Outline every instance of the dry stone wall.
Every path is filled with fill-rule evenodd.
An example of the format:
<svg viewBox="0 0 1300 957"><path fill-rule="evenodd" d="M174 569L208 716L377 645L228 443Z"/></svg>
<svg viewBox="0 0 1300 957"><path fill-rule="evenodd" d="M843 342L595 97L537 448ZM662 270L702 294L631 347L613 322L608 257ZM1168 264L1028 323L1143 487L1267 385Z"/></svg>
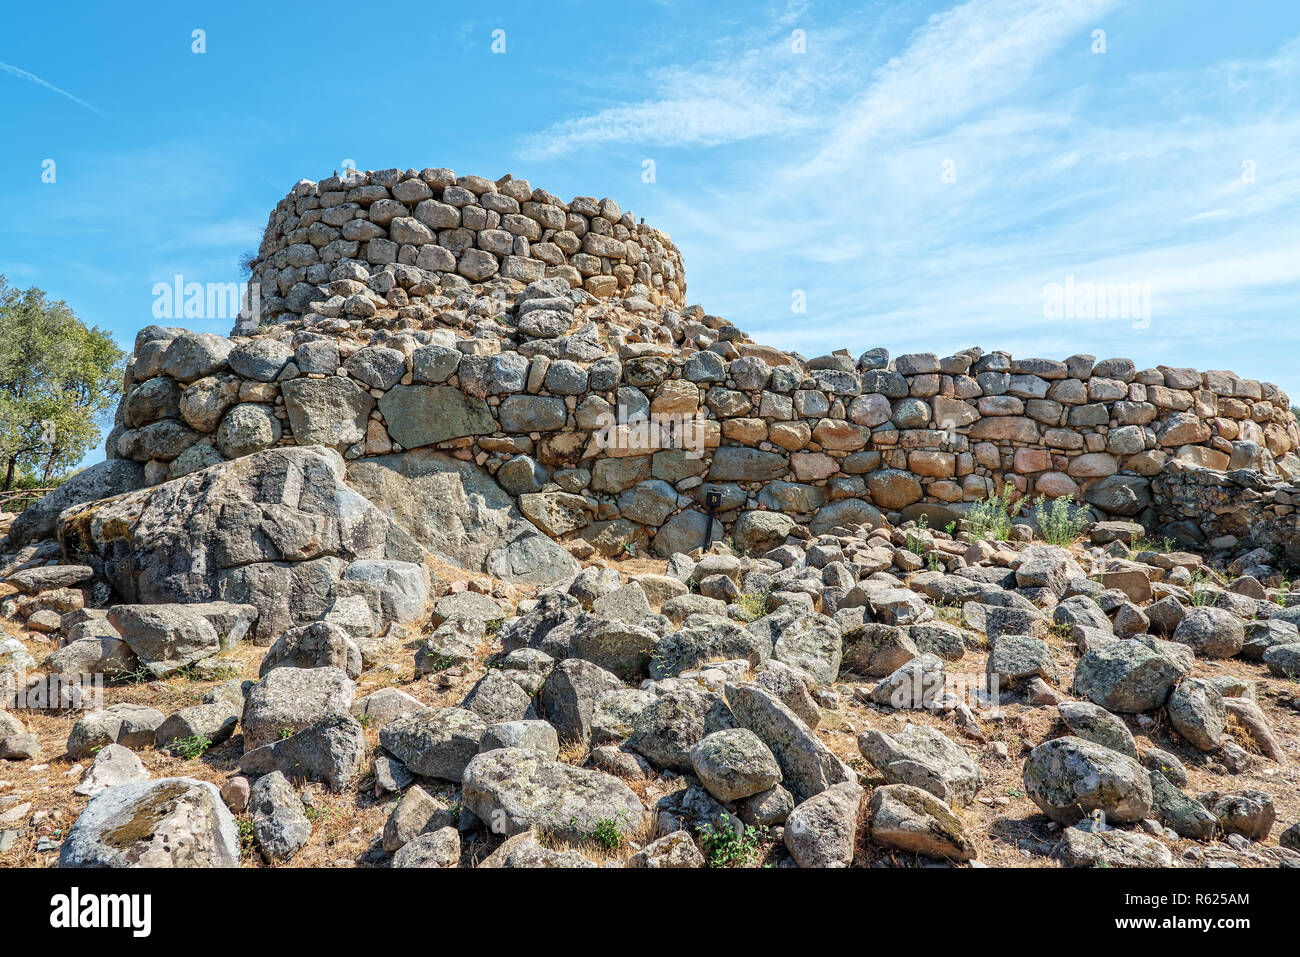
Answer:
<svg viewBox="0 0 1300 957"><path fill-rule="evenodd" d="M1225 473L1175 461L1152 481L1158 525L1168 536L1185 545L1236 556L1238 574L1253 574L1252 565L1288 566L1300 570L1300 482L1276 477L1270 479L1253 469L1235 469Z"/></svg>
<svg viewBox="0 0 1300 957"><path fill-rule="evenodd" d="M667 236L635 223L609 200L562 202L519 181L397 170L365 174L357 185L300 183L272 216L253 277L275 290L262 300L271 314L230 339L153 325L139 333L108 455L141 462L151 484L276 445L325 445L368 465L367 486L383 488L376 467L401 475L442 460L493 478L532 523L556 539L579 539L608 554L639 545L664 554L698 547L707 532L706 501L717 495L715 536L732 533L743 548L778 543L797 522L819 531L926 513L942 524L1010 483L1019 494L1074 497L1104 515L1160 522L1151 482L1175 463L1212 470L1247 469L1271 478L1300 478L1300 433L1281 389L1230 373L1167 367L1139 369L1127 359L1041 359L970 349L951 356L842 352L810 359L753 343L730 322L683 303L684 271ZM464 268L474 250L498 256L487 273ZM447 237L429 226L431 203L445 212ZM485 251L483 234L496 229L514 238Z"/></svg>

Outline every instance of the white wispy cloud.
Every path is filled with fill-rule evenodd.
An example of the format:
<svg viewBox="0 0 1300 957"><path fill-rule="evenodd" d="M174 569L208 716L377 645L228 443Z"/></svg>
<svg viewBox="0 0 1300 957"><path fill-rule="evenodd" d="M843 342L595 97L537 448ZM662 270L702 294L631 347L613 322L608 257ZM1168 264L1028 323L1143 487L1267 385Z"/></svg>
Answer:
<svg viewBox="0 0 1300 957"><path fill-rule="evenodd" d="M526 159L543 159L565 155L574 151L611 142L644 143L674 147L705 147L745 140L775 133L789 133L811 126L810 118L762 95L753 97L747 89L742 98L728 98L719 90L710 95L674 97L603 110L593 115L565 121L525 140L522 152Z"/></svg>
<svg viewBox="0 0 1300 957"><path fill-rule="evenodd" d="M35 84L67 98L78 105L105 118L111 118L110 115L89 103L68 92L57 87L38 76L27 71L7 63L0 61L0 69L11 75Z"/></svg>
<svg viewBox="0 0 1300 957"><path fill-rule="evenodd" d="M960 120L1023 89L1044 62L1051 59L1067 40L1078 38L1103 15L1117 5L1117 0L975 0L934 16L913 35L905 51L881 67L871 83L837 118L831 134L804 174L840 167L875 142L917 136Z"/></svg>
<svg viewBox="0 0 1300 957"><path fill-rule="evenodd" d="M806 25L819 62L780 55L791 21L773 20L766 43L748 37L726 57L654 73L656 97L579 116L538 135L552 156L600 144L714 147L696 160L707 173L655 193L651 221L668 229L683 248L691 297L765 341L811 355L839 347L943 350L975 344L1051 355L1079 351L1130 355L1139 361L1261 366L1242 372L1296 378L1276 349L1300 344L1294 304L1300 289L1300 93L1300 38L1257 60L1234 59L1166 72L1111 73L1105 59L1090 76L1092 31L1115 17L1117 0L970 0L914 26L888 58L861 57L851 70L841 66L869 46L860 20ZM1043 286L1069 276L1091 282L1141 282L1152 286L1153 320L1145 329L1123 321L1064 324L1043 320ZM1129 19L1123 25L1125 43L1161 44ZM808 313L791 314L791 291L807 292ZM700 133L680 115L698 108ZM940 177L945 161L953 163L955 183ZM717 104L727 103L736 119L729 124Z"/></svg>
<svg viewBox="0 0 1300 957"><path fill-rule="evenodd" d="M631 103L619 103L561 121L524 138L519 151L526 160L551 159L597 146L712 147L764 138L806 134L825 125L822 100L832 89L842 88L864 74L862 57L843 58L841 45L851 37L860 50L881 27L882 20L853 27L829 26L820 30L802 52L794 52L794 33L810 4L792 1L768 24L757 24L736 37L719 37L712 56L687 65L669 64L648 69L643 81L653 94Z"/></svg>

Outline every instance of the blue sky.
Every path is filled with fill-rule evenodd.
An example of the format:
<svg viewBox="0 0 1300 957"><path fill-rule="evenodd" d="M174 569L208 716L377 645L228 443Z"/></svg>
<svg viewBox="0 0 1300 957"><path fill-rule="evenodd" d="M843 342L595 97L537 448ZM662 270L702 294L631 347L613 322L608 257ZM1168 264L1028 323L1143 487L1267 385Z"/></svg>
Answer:
<svg viewBox="0 0 1300 957"><path fill-rule="evenodd" d="M150 320L155 282L237 280L239 255L256 247L269 211L299 178L320 179L352 159L361 168L444 166L493 177L509 172L561 195L609 196L671 234L685 256L689 300L732 320L760 341L815 355L837 348L949 352L972 345L1059 358L1078 352L1233 371L1276 382L1300 399L1300 4L1265 0L972 0L968 2L575 2L420 3L378 8L353 3L180 5L26 4L9 6L0 40L0 269L17 286L37 284L128 344ZM1044 317L1045 289L1068 280L1150 289L1150 320ZM206 54L191 52L193 30L206 31ZM42 183L42 163L55 160L56 182ZM504 30L505 53L492 53L493 31ZM191 323L226 334L228 321Z"/></svg>

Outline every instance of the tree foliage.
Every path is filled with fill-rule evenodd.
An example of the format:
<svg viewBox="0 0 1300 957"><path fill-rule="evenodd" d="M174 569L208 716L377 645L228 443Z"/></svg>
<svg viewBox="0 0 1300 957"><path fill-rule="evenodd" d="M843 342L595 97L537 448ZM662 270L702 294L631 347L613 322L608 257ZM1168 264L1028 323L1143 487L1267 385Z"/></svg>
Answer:
<svg viewBox="0 0 1300 957"><path fill-rule="evenodd" d="M45 483L73 468L101 437L101 424L105 424L121 391L125 356L107 332L80 320L63 300L50 301L45 292L34 287L22 291L12 287L0 274L0 471L6 491L24 474Z"/></svg>

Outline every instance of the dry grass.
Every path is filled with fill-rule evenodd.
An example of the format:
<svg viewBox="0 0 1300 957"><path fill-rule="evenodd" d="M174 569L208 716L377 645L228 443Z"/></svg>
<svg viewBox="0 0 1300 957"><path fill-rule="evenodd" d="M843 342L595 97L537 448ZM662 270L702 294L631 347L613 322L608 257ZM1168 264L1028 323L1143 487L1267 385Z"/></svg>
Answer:
<svg viewBox="0 0 1300 957"><path fill-rule="evenodd" d="M587 742L577 739L567 739L561 742L558 758L560 762L577 767L581 767L587 759L590 753L590 748Z"/></svg>
<svg viewBox="0 0 1300 957"><path fill-rule="evenodd" d="M433 575L443 582L449 583L456 581L479 582L486 586L489 591L498 583L491 577L480 572L472 572L454 564L442 560L434 556L426 555L425 564Z"/></svg>
<svg viewBox="0 0 1300 957"><path fill-rule="evenodd" d="M1235 743L1251 754L1259 756L1263 754L1256 739L1247 726L1243 724L1234 712L1228 711L1227 716L1226 731Z"/></svg>
<svg viewBox="0 0 1300 957"><path fill-rule="evenodd" d="M665 574L667 566L666 560L644 555L594 559L584 564L589 566L606 567L617 570L625 579L632 576L652 574L659 575Z"/></svg>

